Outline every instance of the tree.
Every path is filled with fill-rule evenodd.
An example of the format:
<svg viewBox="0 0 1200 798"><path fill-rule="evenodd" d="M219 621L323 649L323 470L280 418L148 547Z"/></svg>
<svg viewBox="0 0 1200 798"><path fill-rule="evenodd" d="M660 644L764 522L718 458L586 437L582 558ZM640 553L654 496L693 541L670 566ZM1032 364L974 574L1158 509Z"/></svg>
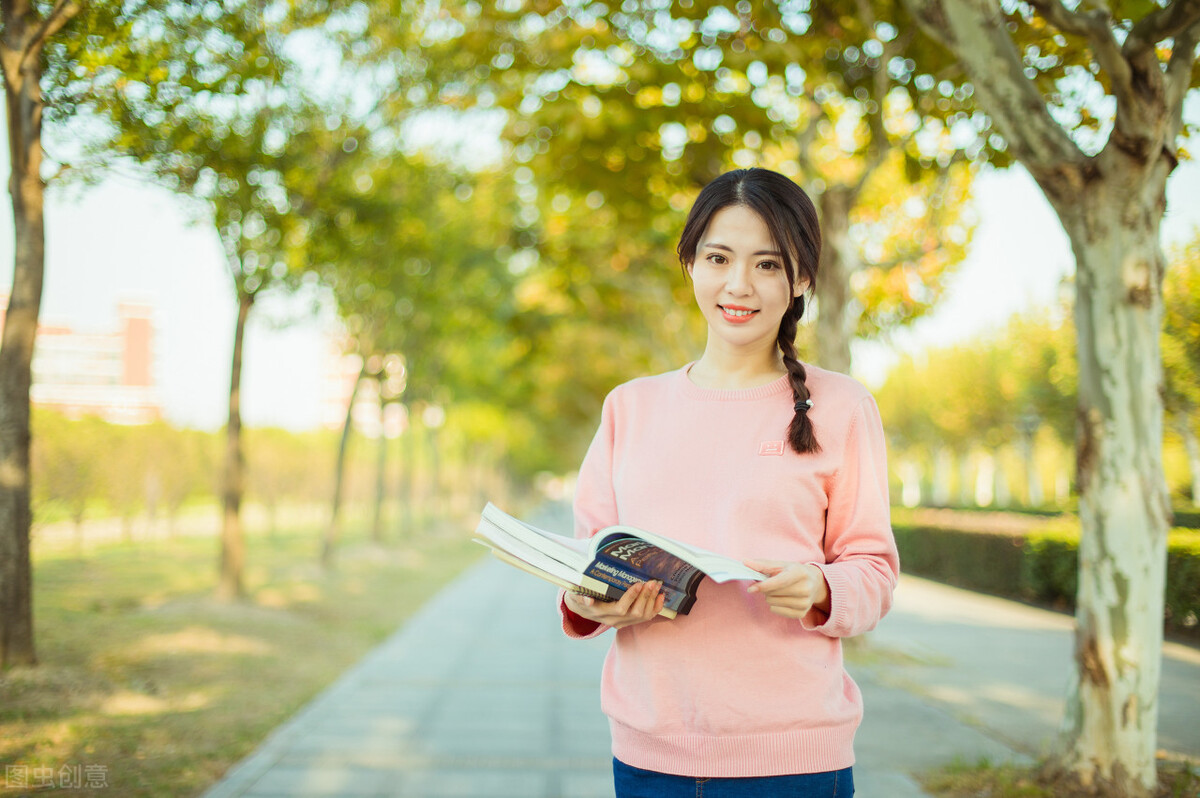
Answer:
<svg viewBox="0 0 1200 798"><path fill-rule="evenodd" d="M520 380L503 370L503 354L496 349L506 339L515 277L501 253L509 240L512 201L509 185L490 172L472 173L454 165L432 162L422 154L404 154L384 131L363 138L353 168L339 172L307 214L312 244L310 268L332 292L347 329L348 350L362 360L359 382L386 378L402 365L402 394L389 387L383 399L404 402L411 411L432 404L441 408L473 398L502 403L508 391L503 386ZM335 478L335 501L322 543L322 561L332 563L339 533L341 465ZM341 446L349 444L352 416L348 407Z"/></svg>
<svg viewBox="0 0 1200 798"><path fill-rule="evenodd" d="M31 602L32 578L29 548L31 486L30 469L30 405L31 365L40 309L45 257L43 150L43 119L46 107L42 83L46 45L79 13L80 7L70 0L58 0L50 5L28 0L4 0L0 5L0 64L5 86L10 165L9 187L14 219L14 269L12 289L0 341L0 468L6 476L0 483L0 666L36 663Z"/></svg>
<svg viewBox="0 0 1200 798"><path fill-rule="evenodd" d="M112 64L100 64L87 83L91 92L79 99L110 126L89 145L96 162L110 167L132 161L169 187L197 201L217 232L226 260L237 303L228 405L222 493L223 515L217 594L226 600L242 597L245 550L240 513L246 482L240 394L245 327L255 304L264 291L289 284L304 271L308 241L303 206L317 195L357 145L353 133L340 123L339 111L306 89L311 79L290 55L297 39L318 29L331 13L328 4L316 0L296 3L168 4L140 22L155 32L147 48L132 47L134 55L154 65L131 75L113 74Z"/></svg>
<svg viewBox="0 0 1200 798"><path fill-rule="evenodd" d="M98 497L102 472L100 465L104 456L107 434L104 423L95 417L71 420L52 410L38 409L32 416L32 461L35 513L39 504L57 503L65 510L75 526L76 553L83 554L83 526L88 506Z"/></svg>
<svg viewBox="0 0 1200 798"><path fill-rule="evenodd" d="M969 101L948 63L914 74L911 49L930 46L887 18L891 3L859 3L852 13L837 5L743 4L735 13L719 2L676 4L627 2L615 7L546 3L532 11L497 2L465 6L444 97L509 109L507 132L517 164L527 164L537 184L549 192L601 197L613 207L624 240L645 240L649 263L624 275L628 290L638 291L661 271L688 205L702 186L728 168L758 164L787 172L810 191L821 212L825 243L817 285L817 362L831 369L848 370L851 339L913 321L938 299L943 277L962 256L970 229L965 200L971 174L966 162L987 156L987 137L960 135L977 121L961 111Z"/></svg>
<svg viewBox="0 0 1200 798"><path fill-rule="evenodd" d="M1010 152L1038 183L1069 235L1076 261L1076 323L1079 369L1077 464L1081 525L1075 680L1069 699L1064 749L1056 760L1064 778L1106 795L1149 795L1156 785L1155 746L1169 504L1162 462L1162 362L1159 342L1164 264L1159 238L1167 178L1180 157L1184 98L1197 81L1196 51L1200 33L1200 4L1191 0L1157 3L1064 4L1058 0L904 0L924 32L959 60L980 110L987 114Z"/></svg>
<svg viewBox="0 0 1200 798"><path fill-rule="evenodd" d="M1026 459L1027 479L1035 475L1030 463L1037 429L1047 429L1064 449L1072 445L1076 386L1071 327L1061 319L1061 309L1043 309L1012 317L1005 327L959 344L927 350L918 360L907 356L891 369L877 396L891 445L909 457L934 462L933 504L946 504L950 495L950 467L955 459L959 465L959 504L971 504L969 462L982 451L996 452L1017 441ZM1039 489L1029 489L1027 497L1037 495Z"/></svg>

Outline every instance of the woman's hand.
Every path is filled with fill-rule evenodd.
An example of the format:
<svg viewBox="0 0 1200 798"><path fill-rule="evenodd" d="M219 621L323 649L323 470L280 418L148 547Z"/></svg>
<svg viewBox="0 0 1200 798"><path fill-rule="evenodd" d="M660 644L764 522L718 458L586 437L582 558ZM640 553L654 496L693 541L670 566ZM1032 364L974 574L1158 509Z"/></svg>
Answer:
<svg viewBox="0 0 1200 798"><path fill-rule="evenodd" d="M747 566L767 575L768 579L750 585L749 592L762 594L772 612L787 617L797 619L803 618L814 608L827 615L832 611L828 584L821 569L814 565L801 563L763 560L744 560Z"/></svg>
<svg viewBox="0 0 1200 798"><path fill-rule="evenodd" d="M661 592L662 582L656 581L633 584L618 601L603 601L567 591L564 598L567 608L579 616L591 621L616 628L621 628L653 619L662 610L666 596Z"/></svg>

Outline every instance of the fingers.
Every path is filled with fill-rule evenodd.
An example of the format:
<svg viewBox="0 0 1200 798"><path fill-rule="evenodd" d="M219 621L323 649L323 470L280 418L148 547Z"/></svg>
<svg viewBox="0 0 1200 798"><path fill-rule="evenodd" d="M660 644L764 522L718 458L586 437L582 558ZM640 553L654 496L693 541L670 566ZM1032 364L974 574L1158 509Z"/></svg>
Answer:
<svg viewBox="0 0 1200 798"><path fill-rule="evenodd" d="M629 587L625 592L613 608L614 612L618 612L623 615L628 615L632 613L637 603L642 597L642 593L646 583L639 583Z"/></svg>
<svg viewBox="0 0 1200 798"><path fill-rule="evenodd" d="M655 581L647 583L640 583L630 588L618 603L617 610L628 600L630 604L624 610L624 617L611 625L618 626L631 625L649 620L656 616L661 606L659 601L660 597L661 582Z"/></svg>
<svg viewBox="0 0 1200 798"><path fill-rule="evenodd" d="M768 579L755 583L748 588L749 592L761 594L770 612L789 618L802 619L823 599L819 587L823 586L824 577L815 566L798 563L779 563L775 561L746 561L748 566L770 575Z"/></svg>
<svg viewBox="0 0 1200 798"><path fill-rule="evenodd" d="M769 564L767 569L757 569L769 575L768 579L750 585L749 592L756 593L770 594L782 591L793 592L797 589L804 590L811 579L805 568L797 563L787 563L785 564Z"/></svg>
<svg viewBox="0 0 1200 798"><path fill-rule="evenodd" d="M653 619L663 607L665 602L665 597L661 592L662 583L658 581L648 583L639 583L632 586L616 601L605 601L568 593L567 600L570 609L580 616L599 623L618 628Z"/></svg>
<svg viewBox="0 0 1200 798"><path fill-rule="evenodd" d="M581 615L596 602L594 598L569 591L565 591L564 600L569 609Z"/></svg>

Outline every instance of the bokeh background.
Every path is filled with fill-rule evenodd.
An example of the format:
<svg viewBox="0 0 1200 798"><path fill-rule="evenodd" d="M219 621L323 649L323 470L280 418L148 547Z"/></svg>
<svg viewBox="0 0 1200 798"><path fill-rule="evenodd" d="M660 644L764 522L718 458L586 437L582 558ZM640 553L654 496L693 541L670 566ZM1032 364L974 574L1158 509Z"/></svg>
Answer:
<svg viewBox="0 0 1200 798"><path fill-rule="evenodd" d="M687 209L702 185L731 167L766 166L794 177L819 205L826 241L817 293L798 345L805 361L854 374L876 394L888 434L897 531L911 563L939 578L1068 610L1074 602L1079 499L1076 468L1076 257L1061 221L953 54L919 32L905 4L519 2L91 3L45 43L46 256L32 388L33 583L42 666L1 675L0 759L31 766L102 765L125 796L170 783L201 787L480 553L467 538L486 500L518 512L571 497L572 476L594 431L605 392L629 378L679 367L701 354L705 330L673 251ZM1160 230L1164 420L1161 452L1183 570L1168 573L1168 631L1195 638L1198 584L1195 506L1200 499L1200 168L1190 157L1200 105L1194 73L1183 89ZM1058 31L1021 2L1003 6L1023 72L1078 158L1102 163L1119 113L1111 82L1077 31ZM1022 556L1001 568L974 548L922 561L919 547L947 529ZM13 284L16 226L7 213L0 221L0 286ZM297 674L297 647L321 651Z"/></svg>

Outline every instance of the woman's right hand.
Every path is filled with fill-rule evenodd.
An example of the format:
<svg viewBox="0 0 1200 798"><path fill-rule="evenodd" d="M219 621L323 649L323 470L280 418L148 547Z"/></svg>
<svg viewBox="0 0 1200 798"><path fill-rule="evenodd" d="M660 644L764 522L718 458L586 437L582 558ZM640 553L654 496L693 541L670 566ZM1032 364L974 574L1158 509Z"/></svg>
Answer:
<svg viewBox="0 0 1200 798"><path fill-rule="evenodd" d="M662 583L657 581L636 584L629 588L618 601L605 601L570 592L566 592L564 600L568 609L581 617L591 621L615 628L620 628L651 620L663 609L666 595L661 592Z"/></svg>

